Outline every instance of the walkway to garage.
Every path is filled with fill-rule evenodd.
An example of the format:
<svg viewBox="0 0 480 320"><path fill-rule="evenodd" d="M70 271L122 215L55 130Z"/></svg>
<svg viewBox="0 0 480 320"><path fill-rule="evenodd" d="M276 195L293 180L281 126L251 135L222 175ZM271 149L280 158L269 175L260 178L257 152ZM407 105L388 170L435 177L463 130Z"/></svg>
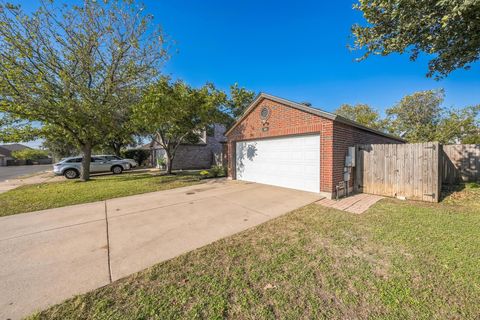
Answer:
<svg viewBox="0 0 480 320"><path fill-rule="evenodd" d="M385 197L383 197L376 195L367 194L361 193L363 194L358 194L337 200L323 199L316 202L316 204L341 210L346 211L351 213L360 214L364 212L374 204Z"/></svg>
<svg viewBox="0 0 480 320"><path fill-rule="evenodd" d="M22 214L0 218L0 304L0 319L17 319L73 296L89 291L156 264L225 237L260 224L290 211L318 200L318 194L252 183L222 180L213 180L205 184L80 205Z"/></svg>

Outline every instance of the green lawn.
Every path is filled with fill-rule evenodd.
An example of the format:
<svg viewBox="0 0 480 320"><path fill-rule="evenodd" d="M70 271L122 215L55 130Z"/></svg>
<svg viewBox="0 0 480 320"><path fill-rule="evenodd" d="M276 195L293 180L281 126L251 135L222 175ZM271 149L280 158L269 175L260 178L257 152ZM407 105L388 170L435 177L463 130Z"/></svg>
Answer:
<svg viewBox="0 0 480 320"><path fill-rule="evenodd" d="M66 301L31 317L35 319L219 319L227 318L244 319L310 319L314 318L337 319L353 318L410 319L472 319L480 317L480 189L467 189L453 194L440 204L431 204L385 199L360 216L312 204L267 223L173 259L99 289Z"/></svg>
<svg viewBox="0 0 480 320"><path fill-rule="evenodd" d="M139 173L129 172L119 175L114 175L94 176L89 182L82 182L78 180L70 180L66 181L37 184L24 186L11 190L5 193L0 194L0 216L5 216L32 211L90 202L155 191L170 189L200 183L200 176L195 172L178 173L177 175L169 176L147 173Z"/></svg>

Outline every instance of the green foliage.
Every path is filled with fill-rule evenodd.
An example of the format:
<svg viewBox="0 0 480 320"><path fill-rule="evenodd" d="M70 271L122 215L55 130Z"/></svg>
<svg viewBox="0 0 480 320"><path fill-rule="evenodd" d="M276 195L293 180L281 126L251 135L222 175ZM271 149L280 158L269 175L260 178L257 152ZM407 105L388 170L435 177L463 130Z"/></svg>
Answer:
<svg viewBox="0 0 480 320"><path fill-rule="evenodd" d="M480 121L479 117L480 113L480 105L458 109L449 110L440 122L437 134L437 140L443 143L480 144Z"/></svg>
<svg viewBox="0 0 480 320"><path fill-rule="evenodd" d="M413 93L415 94L405 96L401 101L394 106L385 111L390 119L390 131L395 134L404 138L409 142L413 143L418 142L435 141L437 138L438 126L442 118L442 114L443 110L441 106L444 99L444 90L430 90Z"/></svg>
<svg viewBox="0 0 480 320"><path fill-rule="evenodd" d="M199 171L201 172L199 173L202 178L208 178L210 176L210 172L206 170L201 170L203 171Z"/></svg>
<svg viewBox="0 0 480 320"><path fill-rule="evenodd" d="M12 156L17 159L26 160L35 160L48 158L49 153L47 151L43 150L32 149L26 148L27 149L19 150L12 152Z"/></svg>
<svg viewBox="0 0 480 320"><path fill-rule="evenodd" d="M238 83L234 83L236 84L230 86L230 96L226 103L227 112L231 114L232 116L229 123L226 123L230 125L236 120L240 117L247 108L253 101L256 95L255 91L250 91L244 88L239 87Z"/></svg>
<svg viewBox="0 0 480 320"><path fill-rule="evenodd" d="M129 149L121 152L121 156L124 158L133 159L139 164L139 166L144 164L145 161L149 159L151 153L150 150L142 149Z"/></svg>
<svg viewBox="0 0 480 320"><path fill-rule="evenodd" d="M161 166L159 167L164 168L166 165L166 161L164 157L162 156L158 156L157 158L157 162L158 166Z"/></svg>
<svg viewBox="0 0 480 320"><path fill-rule="evenodd" d="M222 120L225 116L220 109L226 99L225 94L219 91L211 84L207 84L197 90L180 81L171 82L169 78L162 78L146 89L142 101L134 108L133 113L136 124L143 134L148 136L166 151L167 161L167 172L171 173L172 165L176 151L180 144L186 141L190 142L195 138L198 142L198 137L206 127Z"/></svg>
<svg viewBox="0 0 480 320"><path fill-rule="evenodd" d="M225 177L227 174L227 169L220 165L214 165L208 170L203 170L200 172L200 176L204 178L210 178Z"/></svg>
<svg viewBox="0 0 480 320"><path fill-rule="evenodd" d="M227 175L227 171L226 168L220 165L214 165L216 166L212 166L212 167L210 170L211 175L214 177L223 177Z"/></svg>
<svg viewBox="0 0 480 320"><path fill-rule="evenodd" d="M90 155L92 148L102 143L122 128L133 104L137 102L141 91L151 79L156 77L166 55L164 38L159 28L153 28L152 17L132 1L97 1L87 0L78 5L57 5L52 1L42 1L38 10L30 15L21 10L19 6L0 3L0 112L18 125L14 128L10 125L2 127L2 135L12 140L28 140L33 138L33 133L47 138L63 136L85 154L81 179L88 180ZM32 128L39 128L36 133Z"/></svg>
<svg viewBox="0 0 480 320"><path fill-rule="evenodd" d="M348 119L355 121L370 128L381 130L385 130L387 125L387 121L382 119L379 114L378 111L366 104L355 104L357 105L342 104L335 112L337 114Z"/></svg>
<svg viewBox="0 0 480 320"><path fill-rule="evenodd" d="M478 14L480 7L480 1L449 1L427 0L408 1L398 0L360 0L353 8L361 11L368 24L364 25L355 24L351 29L355 37L355 48L366 50L361 60L366 58L372 54L384 56L393 53L408 53L411 60L416 60L421 53L431 54L428 76L444 77L454 70L460 68L467 68L480 57L480 20Z"/></svg>
<svg viewBox="0 0 480 320"><path fill-rule="evenodd" d="M480 188L480 184L479 183L471 182L470 183L466 183L465 185L467 189L478 189Z"/></svg>
<svg viewBox="0 0 480 320"><path fill-rule="evenodd" d="M65 133L59 134L63 131L55 127L52 131L45 134L45 139L42 144L43 148L48 149L49 151L55 159L59 159L71 156L75 156L80 154L81 150L75 142L71 139L69 135ZM50 126L46 125L41 129L45 132L49 131Z"/></svg>
<svg viewBox="0 0 480 320"><path fill-rule="evenodd" d="M480 110L480 106L466 107L462 109L446 109L441 106L444 100L444 90L429 90L415 93L404 97L401 101L391 108L386 110L389 119L389 131L404 138L409 142L413 143L417 142L438 141L445 144L450 143L480 143L480 122L479 118Z"/></svg>

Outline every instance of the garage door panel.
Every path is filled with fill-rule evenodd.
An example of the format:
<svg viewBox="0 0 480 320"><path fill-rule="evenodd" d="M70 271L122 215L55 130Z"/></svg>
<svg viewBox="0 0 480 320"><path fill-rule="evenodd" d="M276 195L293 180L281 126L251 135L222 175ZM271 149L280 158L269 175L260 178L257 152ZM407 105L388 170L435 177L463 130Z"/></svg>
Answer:
<svg viewBox="0 0 480 320"><path fill-rule="evenodd" d="M274 185L291 188L315 192L319 192L320 180L320 135L306 135L271 139L257 140L237 142L236 147L236 159L237 179Z"/></svg>

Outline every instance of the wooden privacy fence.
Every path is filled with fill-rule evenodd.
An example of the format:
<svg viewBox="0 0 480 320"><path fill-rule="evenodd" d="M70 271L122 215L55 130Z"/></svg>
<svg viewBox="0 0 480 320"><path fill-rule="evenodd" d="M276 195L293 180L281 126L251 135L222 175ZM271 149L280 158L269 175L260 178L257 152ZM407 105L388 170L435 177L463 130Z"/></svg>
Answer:
<svg viewBox="0 0 480 320"><path fill-rule="evenodd" d="M404 197L408 199L432 202L438 202L441 190L440 159L441 158L440 147L438 143L428 142L430 143L406 144L373 144L357 145L356 151L355 186L358 191L366 193L395 197Z"/></svg>
<svg viewBox="0 0 480 320"><path fill-rule="evenodd" d="M443 145L442 164L442 184L454 184L462 182L470 182L480 181L480 145L470 144L466 144L462 145Z"/></svg>
<svg viewBox="0 0 480 320"><path fill-rule="evenodd" d="M356 145L355 191L373 194L395 197L403 197L407 199L435 202L440 200L442 184L453 184L472 181L480 181L480 145L441 145L436 142L413 144L372 144Z"/></svg>

